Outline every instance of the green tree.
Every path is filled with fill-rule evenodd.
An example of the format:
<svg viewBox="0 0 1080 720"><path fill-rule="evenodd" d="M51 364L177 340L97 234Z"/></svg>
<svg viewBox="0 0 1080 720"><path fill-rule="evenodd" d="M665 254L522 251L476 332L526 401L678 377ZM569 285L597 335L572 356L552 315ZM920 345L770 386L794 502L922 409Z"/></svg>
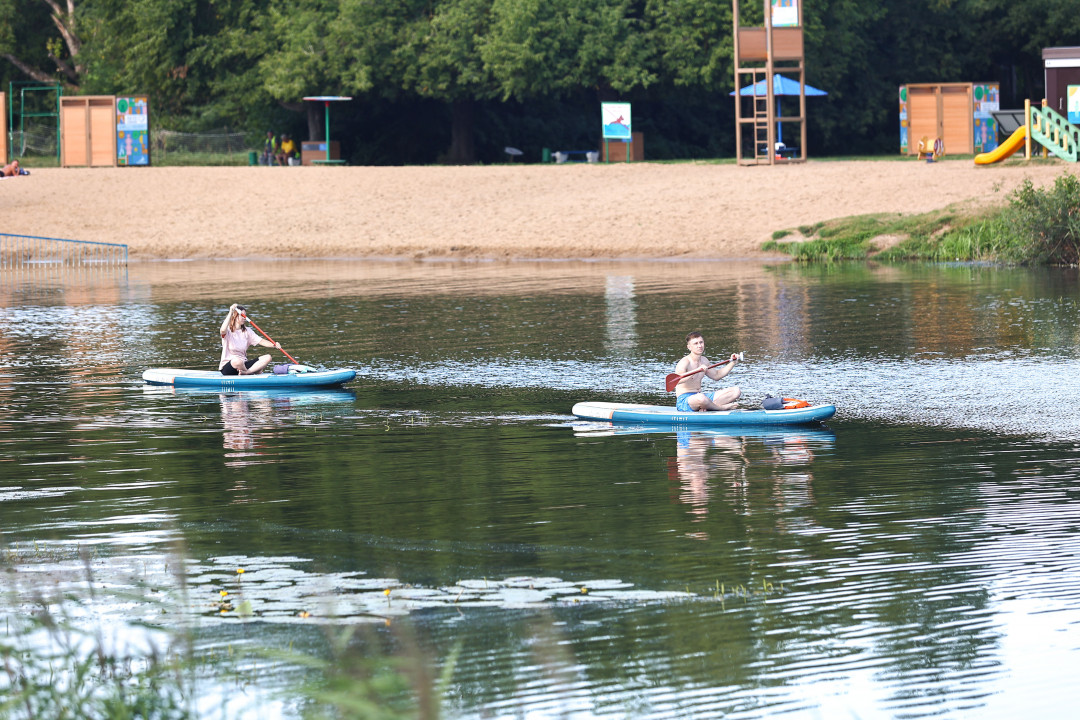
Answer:
<svg viewBox="0 0 1080 720"><path fill-rule="evenodd" d="M198 22L196 5L186 0L144 0L138 3L131 3L124 0L97 0L86 6L81 14L80 31L85 41L82 87L84 91L99 94L130 93L146 93L152 97L154 113L163 116L183 114L194 98L200 96L202 88L198 87L189 54L197 40Z"/></svg>
<svg viewBox="0 0 1080 720"><path fill-rule="evenodd" d="M559 95L582 88L592 88L603 94L608 90L623 93L653 84L657 79L657 73L650 63L651 50L641 20L630 16L630 3L624 1L592 0L493 0L491 31L480 49L481 59L497 81L500 98L522 100L535 97Z"/></svg>
<svg viewBox="0 0 1080 720"><path fill-rule="evenodd" d="M302 0L298 2L273 2L257 25L264 38L260 45L265 51L257 65L259 86L272 101L291 111L305 111L309 138L321 140L325 125L320 119L321 105L301 101L304 96L338 94L349 71L346 60L348 47L357 39L340 30L340 3L334 0ZM356 90L369 90L371 84L362 85Z"/></svg>
<svg viewBox="0 0 1080 720"><path fill-rule="evenodd" d="M77 17L75 0L68 0L63 4L55 0L0 0L0 57L5 59L25 77L42 82L62 81L73 89L78 89L84 68L81 54L82 44L76 23Z"/></svg>
<svg viewBox="0 0 1080 720"><path fill-rule="evenodd" d="M480 48L489 30L491 0L436 0L430 4L430 12L424 12L406 27L401 50L407 62L403 67L402 86L422 97L440 100L451 104L451 142L444 160L450 163L472 163L476 156L473 128L476 101L494 97L498 91L498 85L481 58Z"/></svg>
<svg viewBox="0 0 1080 720"><path fill-rule="evenodd" d="M732 6L730 0L648 0L645 6L645 20L650 29L657 56L657 73L662 80L674 88L699 90L727 91L732 89L734 73L732 31ZM754 15L750 10L740 8L743 24L750 24Z"/></svg>

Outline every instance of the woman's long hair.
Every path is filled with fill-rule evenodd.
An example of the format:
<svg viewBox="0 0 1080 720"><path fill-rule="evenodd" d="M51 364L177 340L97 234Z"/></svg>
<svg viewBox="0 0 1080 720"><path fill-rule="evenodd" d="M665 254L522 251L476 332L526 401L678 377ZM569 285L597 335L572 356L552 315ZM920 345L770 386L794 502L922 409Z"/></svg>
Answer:
<svg viewBox="0 0 1080 720"><path fill-rule="evenodd" d="M228 315L221 327L221 331L222 338L229 331L235 331L239 330L244 326L246 319L246 309L243 305L234 304L230 306Z"/></svg>

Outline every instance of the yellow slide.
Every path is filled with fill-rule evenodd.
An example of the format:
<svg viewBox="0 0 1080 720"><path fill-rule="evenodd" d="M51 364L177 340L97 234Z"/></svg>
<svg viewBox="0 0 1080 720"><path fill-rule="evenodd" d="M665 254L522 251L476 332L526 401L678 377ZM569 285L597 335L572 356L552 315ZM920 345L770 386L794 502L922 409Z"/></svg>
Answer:
<svg viewBox="0 0 1080 720"><path fill-rule="evenodd" d="M1003 143L994 150L987 153L982 153L975 156L974 162L979 165L983 165L995 163L1005 159L1018 150L1024 147L1027 134L1027 127L1022 125Z"/></svg>

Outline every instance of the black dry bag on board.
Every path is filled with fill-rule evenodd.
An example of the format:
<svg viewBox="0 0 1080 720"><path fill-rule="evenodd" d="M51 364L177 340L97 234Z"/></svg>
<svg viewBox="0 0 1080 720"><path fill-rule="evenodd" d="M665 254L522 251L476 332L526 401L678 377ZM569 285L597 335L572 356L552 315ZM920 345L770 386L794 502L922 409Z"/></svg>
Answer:
<svg viewBox="0 0 1080 720"><path fill-rule="evenodd" d="M768 394L762 402L763 409L768 410L776 410L783 409L784 404L782 398L774 397Z"/></svg>

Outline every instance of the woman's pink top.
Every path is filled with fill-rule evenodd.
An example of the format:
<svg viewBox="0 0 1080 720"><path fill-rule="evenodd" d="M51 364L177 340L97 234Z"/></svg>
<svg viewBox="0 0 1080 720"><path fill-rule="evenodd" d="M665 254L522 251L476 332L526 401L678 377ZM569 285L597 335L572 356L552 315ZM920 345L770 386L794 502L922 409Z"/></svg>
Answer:
<svg viewBox="0 0 1080 720"><path fill-rule="evenodd" d="M259 336L250 328L245 326L239 330L233 331L227 331L222 339L222 351L219 366L219 370L235 359L246 361L248 347L258 344L260 340Z"/></svg>

